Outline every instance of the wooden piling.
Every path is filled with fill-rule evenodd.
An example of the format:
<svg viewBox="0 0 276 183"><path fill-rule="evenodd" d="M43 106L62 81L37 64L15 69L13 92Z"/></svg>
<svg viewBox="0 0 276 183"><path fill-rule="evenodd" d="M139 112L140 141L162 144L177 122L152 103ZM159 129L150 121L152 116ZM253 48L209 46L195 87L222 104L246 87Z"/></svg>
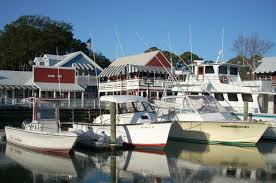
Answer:
<svg viewBox="0 0 276 183"><path fill-rule="evenodd" d="M112 155L110 158L110 183L116 183L117 182L116 179L116 156Z"/></svg>
<svg viewBox="0 0 276 183"><path fill-rule="evenodd" d="M110 108L109 106L110 114L111 130L111 145L114 144L115 146L116 142L116 103L114 102L110 102Z"/></svg>
<svg viewBox="0 0 276 183"><path fill-rule="evenodd" d="M244 103L244 121L248 121L248 103L246 100Z"/></svg>

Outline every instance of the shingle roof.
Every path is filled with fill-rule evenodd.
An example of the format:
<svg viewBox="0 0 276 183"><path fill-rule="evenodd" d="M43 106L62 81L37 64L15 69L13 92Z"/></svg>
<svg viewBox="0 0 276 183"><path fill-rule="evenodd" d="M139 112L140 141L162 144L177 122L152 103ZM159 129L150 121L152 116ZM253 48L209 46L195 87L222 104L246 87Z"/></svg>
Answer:
<svg viewBox="0 0 276 183"><path fill-rule="evenodd" d="M264 57L266 58L262 58L261 62L262 60L262 62L257 68L254 72L257 73L267 73L276 72L276 57Z"/></svg>
<svg viewBox="0 0 276 183"><path fill-rule="evenodd" d="M22 71L14 71L0 70L0 85L32 85L31 81L30 83L32 76L32 72Z"/></svg>
<svg viewBox="0 0 276 183"><path fill-rule="evenodd" d="M140 65L144 66L151 60L160 52L158 51L151 51L153 52L149 52L136 55L127 56L118 58L109 65L111 66L116 66L130 64Z"/></svg>

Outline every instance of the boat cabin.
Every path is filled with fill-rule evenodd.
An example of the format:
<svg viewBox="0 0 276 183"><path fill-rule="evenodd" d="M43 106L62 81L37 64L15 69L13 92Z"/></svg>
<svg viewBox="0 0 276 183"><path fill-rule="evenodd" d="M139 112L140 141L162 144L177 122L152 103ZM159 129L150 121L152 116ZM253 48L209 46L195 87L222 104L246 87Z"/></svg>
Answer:
<svg viewBox="0 0 276 183"><path fill-rule="evenodd" d="M218 121L233 120L237 120L238 118L227 111L219 104L213 96L199 95L179 95L177 96L169 96L163 97L160 102L156 102L157 107L158 115L161 119L169 117L170 118L166 120L176 121L174 120L187 121Z"/></svg>
<svg viewBox="0 0 276 183"><path fill-rule="evenodd" d="M195 60L194 63L190 64L189 67L191 72L176 72L176 74L179 78L183 78L184 79L190 75L195 75L197 80L203 81L205 80L214 82L225 83L230 84L228 83L234 82L241 81L239 73L239 71L242 66L240 65L224 63L204 63L204 61L200 60ZM181 76L179 75L186 75L186 77Z"/></svg>
<svg viewBox="0 0 276 183"><path fill-rule="evenodd" d="M25 129L35 130L44 131L48 131L55 132L60 131L60 126L59 107L59 101L61 101L57 99L53 99L33 98L29 98L32 102L33 106L33 113L32 122L30 123L23 122L23 127L25 127Z"/></svg>
<svg viewBox="0 0 276 183"><path fill-rule="evenodd" d="M116 103L117 119L116 123L121 124L138 123L151 122L155 120L157 116L154 108L145 98L140 96L120 95L110 95L108 96L102 96L99 100L107 103L114 102ZM94 123L99 123L110 124L110 114L103 114L95 119Z"/></svg>

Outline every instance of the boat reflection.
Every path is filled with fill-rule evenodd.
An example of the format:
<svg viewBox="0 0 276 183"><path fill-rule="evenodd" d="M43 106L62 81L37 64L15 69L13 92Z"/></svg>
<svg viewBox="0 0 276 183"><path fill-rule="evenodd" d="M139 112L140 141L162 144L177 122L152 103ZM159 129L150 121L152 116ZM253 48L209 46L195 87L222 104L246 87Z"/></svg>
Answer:
<svg viewBox="0 0 276 183"><path fill-rule="evenodd" d="M61 180L72 181L73 177L77 177L77 172L71 159L69 156L65 157L49 155L36 152L8 143L7 142L6 147L5 155L26 169L32 172L33 176L33 182L48 182L52 180Z"/></svg>
<svg viewBox="0 0 276 183"><path fill-rule="evenodd" d="M0 170L3 169L3 170L8 168L9 167L13 166L16 163L13 161L9 158L5 156L5 149L6 143L2 141L0 141Z"/></svg>
<svg viewBox="0 0 276 183"><path fill-rule="evenodd" d="M196 144L183 142L179 142L169 141L169 143L165 150L167 154L169 167L170 167L171 177L175 182L189 182L193 181L198 182L220 182L224 181L229 182L234 181L245 182L265 179L264 174L266 174L266 163L263 155L259 152L258 148L254 147L241 147L217 145L212 145Z"/></svg>
<svg viewBox="0 0 276 183"><path fill-rule="evenodd" d="M262 142L257 144L257 147L262 154L264 158L266 165L266 172L270 173L271 174L275 174L276 176L276 144L275 142L263 141Z"/></svg>
<svg viewBox="0 0 276 183"><path fill-rule="evenodd" d="M83 169L85 172L82 173L84 180L96 181L98 179L93 179L93 176L97 173L101 172L104 176L109 177L111 183L112 182L124 181L129 182L158 182L167 178L168 180L170 177L170 173L167 161L167 157L164 151L154 152L150 152L144 151L140 149L131 151L117 151L116 154L108 152L93 153L78 149L74 151L75 155L79 165L78 170Z"/></svg>

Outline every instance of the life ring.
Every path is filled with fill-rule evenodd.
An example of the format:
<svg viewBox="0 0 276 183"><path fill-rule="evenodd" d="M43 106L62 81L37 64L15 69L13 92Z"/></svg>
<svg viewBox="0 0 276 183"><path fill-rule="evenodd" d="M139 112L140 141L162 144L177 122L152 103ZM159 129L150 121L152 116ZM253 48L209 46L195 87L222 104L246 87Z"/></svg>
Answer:
<svg viewBox="0 0 276 183"><path fill-rule="evenodd" d="M219 78L221 83L227 83L228 81L228 80L227 76L223 75L221 75L220 78Z"/></svg>

